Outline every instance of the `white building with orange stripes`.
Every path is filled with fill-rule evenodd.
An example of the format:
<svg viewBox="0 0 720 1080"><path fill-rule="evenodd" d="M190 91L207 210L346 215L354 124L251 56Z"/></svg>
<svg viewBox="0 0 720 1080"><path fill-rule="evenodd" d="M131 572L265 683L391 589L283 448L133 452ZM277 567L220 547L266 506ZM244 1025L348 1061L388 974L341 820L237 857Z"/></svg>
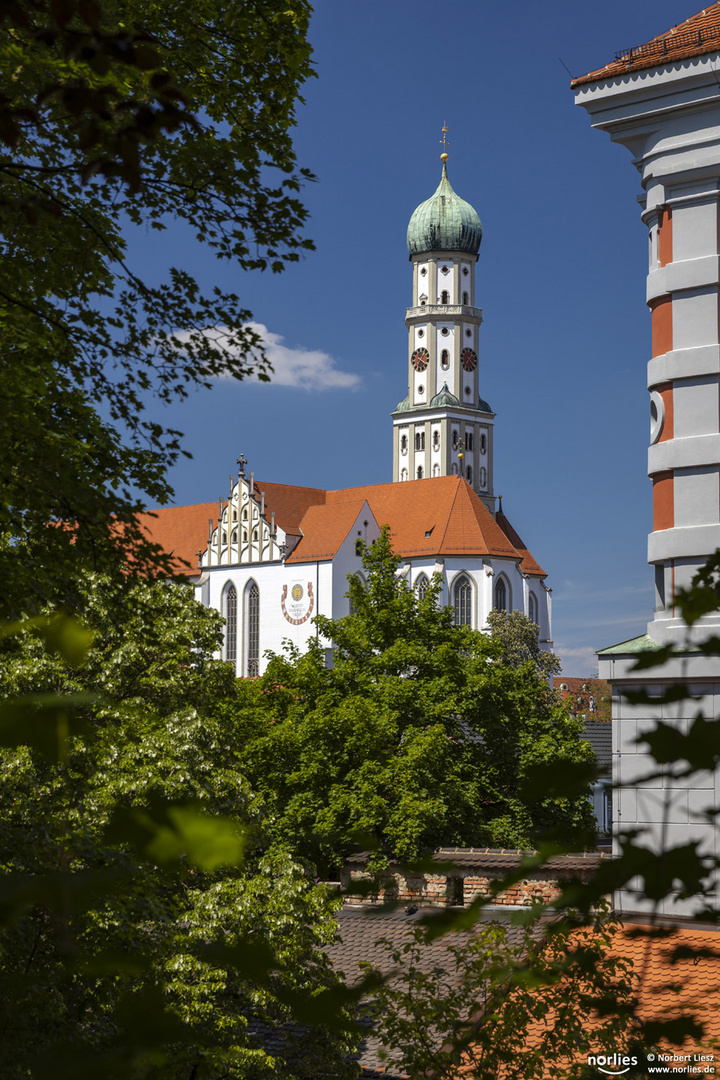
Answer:
<svg viewBox="0 0 720 1080"><path fill-rule="evenodd" d="M720 78L720 3L714 3L693 17L643 45L616 56L606 67L573 81L577 103L588 111L593 125L630 150L642 184L642 217L649 231L647 298L652 320L652 354L648 364L651 421L648 472L653 484L653 527L648 540L648 559L655 571L656 611L644 635L600 652L600 675L614 687L614 779L624 785L615 801L616 828L638 827L670 844L698 838L708 851L720 856L719 832L703 810L718 803L717 776L709 772L703 786L663 785L663 777L639 786L634 782L651 764L635 739L661 719L684 728L700 709L715 717L720 686L720 662L697 652L693 646L720 629L720 611L705 618L688 634L675 610L674 595L720 545ZM642 686L657 694L678 679L688 682L700 700L656 707L628 705L621 692ZM668 643L682 645L685 655L652 675L631 672L638 653ZM626 908L635 902L627 896L619 900ZM669 904L667 913L681 909Z"/></svg>
<svg viewBox="0 0 720 1080"><path fill-rule="evenodd" d="M266 651L280 652L286 640L302 650L315 635L314 615L338 618L349 614L348 575L362 576L361 543L369 543L388 525L394 550L402 559L399 573L409 587L422 592L436 573L441 581L441 603L452 606L457 623L484 630L491 609L520 610L538 625L542 645L552 647L550 590L545 575L498 506L493 489L493 412L481 395L480 330L483 312L475 306L475 269L483 231L475 208L455 194L447 177L446 154L437 191L414 211L408 229L408 250L413 270L412 305L405 314L408 331L408 395L393 413L394 454L392 483L332 491L257 481L241 456L239 476L233 477L228 499L215 504L161 509L144 518L149 535L175 556L178 569L195 579L199 600L226 616L225 659L234 663L240 676L262 673Z"/></svg>

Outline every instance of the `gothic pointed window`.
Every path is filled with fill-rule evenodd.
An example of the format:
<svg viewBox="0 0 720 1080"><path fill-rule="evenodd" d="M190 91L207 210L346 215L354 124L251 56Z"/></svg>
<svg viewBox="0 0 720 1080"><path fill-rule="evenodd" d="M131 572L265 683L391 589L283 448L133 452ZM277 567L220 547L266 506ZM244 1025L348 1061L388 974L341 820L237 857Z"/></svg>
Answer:
<svg viewBox="0 0 720 1080"><path fill-rule="evenodd" d="M260 626L259 613L259 588L255 582L250 582L245 591L245 601L246 649L246 674L251 677L259 676L259 630Z"/></svg>
<svg viewBox="0 0 720 1080"><path fill-rule="evenodd" d="M429 586L429 580L425 574L421 574L416 580L415 587L418 600L424 600Z"/></svg>
<svg viewBox="0 0 720 1080"><path fill-rule="evenodd" d="M235 586L231 583L225 587L223 597L223 605L226 624L225 629L225 660L235 662L237 657L237 592Z"/></svg>
<svg viewBox="0 0 720 1080"><path fill-rule="evenodd" d="M456 581L453 588L454 620L456 626L472 626L472 586L468 577L463 574Z"/></svg>
<svg viewBox="0 0 720 1080"><path fill-rule="evenodd" d="M509 611L511 606L510 590L509 585L505 577L502 574L497 580L495 586L495 601L494 606L496 610L503 611Z"/></svg>
<svg viewBox="0 0 720 1080"><path fill-rule="evenodd" d="M538 613L538 603L535 595L532 591L529 593L528 604L528 616L531 622L538 624L539 620Z"/></svg>

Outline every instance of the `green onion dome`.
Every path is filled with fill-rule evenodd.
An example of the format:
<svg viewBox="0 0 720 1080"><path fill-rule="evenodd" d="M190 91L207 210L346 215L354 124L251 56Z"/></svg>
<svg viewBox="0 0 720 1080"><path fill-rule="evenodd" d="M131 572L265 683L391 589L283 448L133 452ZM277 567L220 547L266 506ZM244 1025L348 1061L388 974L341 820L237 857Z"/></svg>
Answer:
<svg viewBox="0 0 720 1080"><path fill-rule="evenodd" d="M445 163L443 163L441 182L432 197L419 205L412 214L407 231L407 244L410 255L433 251L459 251L477 256L482 238L482 227L478 214L470 204L457 196L450 184Z"/></svg>
<svg viewBox="0 0 720 1080"><path fill-rule="evenodd" d="M404 412L411 411L412 407L410 401L409 393L401 402L399 402L394 412Z"/></svg>

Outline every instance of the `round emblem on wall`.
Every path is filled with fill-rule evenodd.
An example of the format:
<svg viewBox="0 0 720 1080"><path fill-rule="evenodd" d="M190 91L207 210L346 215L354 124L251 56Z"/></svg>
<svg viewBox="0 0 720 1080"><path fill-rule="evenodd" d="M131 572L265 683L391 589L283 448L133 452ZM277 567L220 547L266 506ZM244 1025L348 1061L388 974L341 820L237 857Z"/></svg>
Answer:
<svg viewBox="0 0 720 1080"><path fill-rule="evenodd" d="M414 351L411 357L411 361L415 369L420 372L426 371L429 361L429 354L427 348L421 347Z"/></svg>
<svg viewBox="0 0 720 1080"><path fill-rule="evenodd" d="M293 625L298 626L306 622L313 613L314 605L314 595L312 583L308 581L306 587L297 581L291 584L290 589L286 583L282 586L281 608L284 618Z"/></svg>
<svg viewBox="0 0 720 1080"><path fill-rule="evenodd" d="M465 348L461 354L461 362L464 369L469 372L474 371L477 365L477 356L473 349L469 348Z"/></svg>

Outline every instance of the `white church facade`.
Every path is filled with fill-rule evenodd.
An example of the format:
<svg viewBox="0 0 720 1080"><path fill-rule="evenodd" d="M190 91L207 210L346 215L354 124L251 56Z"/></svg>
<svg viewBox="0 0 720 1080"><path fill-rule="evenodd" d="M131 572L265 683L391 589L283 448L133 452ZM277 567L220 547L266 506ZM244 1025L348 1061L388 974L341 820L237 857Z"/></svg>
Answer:
<svg viewBox="0 0 720 1080"><path fill-rule="evenodd" d="M456 623L483 630L493 608L521 611L538 625L542 645L552 646L550 590L544 573L502 512L493 490L493 412L480 394L479 334L483 312L475 306L475 270L483 229L474 208L455 194L447 177L447 154L443 154L442 176L436 192L413 212L408 229L408 249L413 271L412 306L406 311L408 394L393 412L393 482L332 491L258 481L241 455L237 478L232 477L228 499L219 503L162 509L144 517L148 533L176 558L177 564L194 582L200 602L221 612L226 620L224 658L235 664L239 676L256 676L264 671L266 651L279 652L287 639L302 651L317 634L313 619L318 614L337 619L349 614L348 575L362 576L361 549L388 526L394 551L402 561L398 572L410 587L422 592L436 573L441 581L440 603L453 607Z"/></svg>

